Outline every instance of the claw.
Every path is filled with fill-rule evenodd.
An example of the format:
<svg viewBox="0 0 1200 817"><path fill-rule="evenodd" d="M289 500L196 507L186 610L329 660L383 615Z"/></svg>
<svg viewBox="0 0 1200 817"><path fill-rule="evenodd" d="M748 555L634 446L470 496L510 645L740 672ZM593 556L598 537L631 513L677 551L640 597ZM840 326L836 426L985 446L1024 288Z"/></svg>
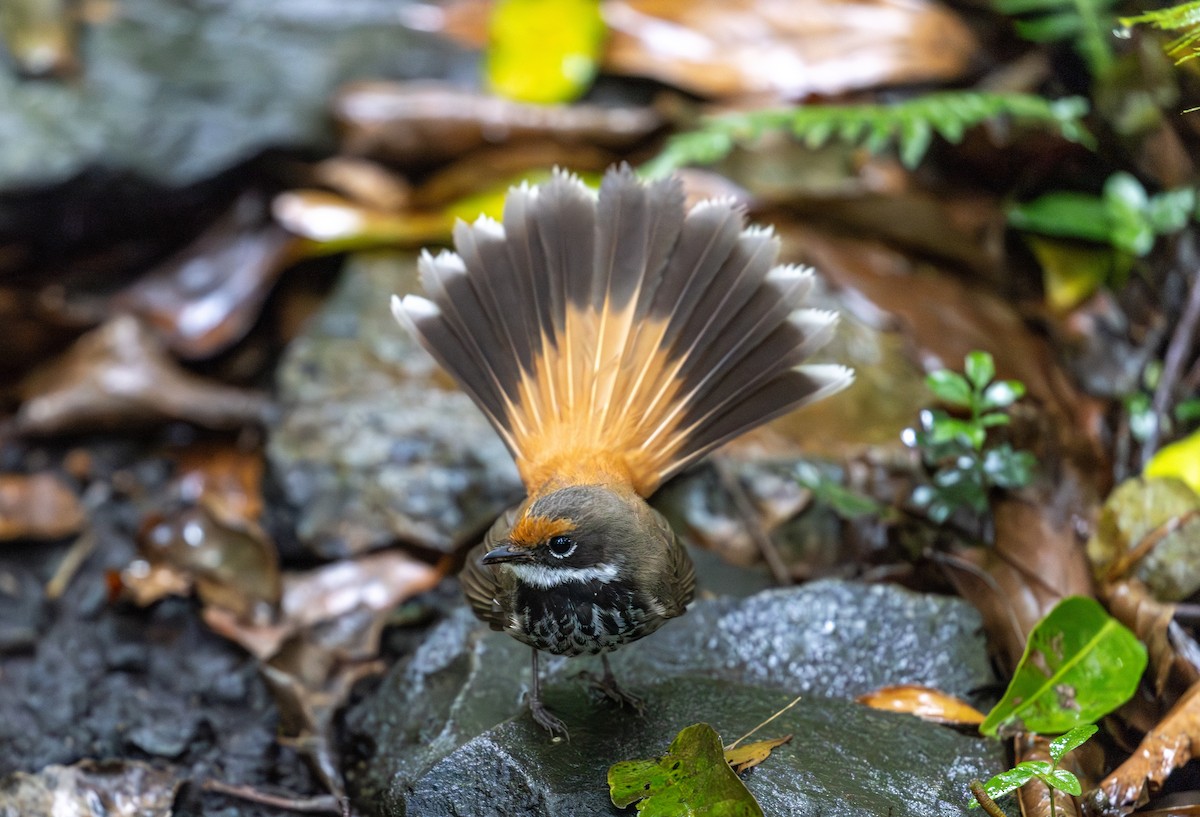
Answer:
<svg viewBox="0 0 1200 817"><path fill-rule="evenodd" d="M594 678L590 673L581 673L582 676L588 678L590 686L615 704L623 708L627 706L634 710L640 718L646 714L646 704L642 698L622 688L618 683L611 669L606 654L601 654L604 671L603 676L599 679Z"/></svg>

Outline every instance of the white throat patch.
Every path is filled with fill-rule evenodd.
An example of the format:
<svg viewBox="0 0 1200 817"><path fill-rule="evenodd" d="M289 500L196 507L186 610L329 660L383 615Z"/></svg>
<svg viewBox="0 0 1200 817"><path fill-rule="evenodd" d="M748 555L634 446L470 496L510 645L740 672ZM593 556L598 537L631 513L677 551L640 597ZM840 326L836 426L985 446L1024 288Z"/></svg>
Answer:
<svg viewBox="0 0 1200 817"><path fill-rule="evenodd" d="M543 589L548 589L572 582L584 582L597 581L601 583L609 583L618 577L618 569L616 565L604 563L582 568L564 567L549 567L542 565L523 563L510 563L504 566L511 570L522 582Z"/></svg>

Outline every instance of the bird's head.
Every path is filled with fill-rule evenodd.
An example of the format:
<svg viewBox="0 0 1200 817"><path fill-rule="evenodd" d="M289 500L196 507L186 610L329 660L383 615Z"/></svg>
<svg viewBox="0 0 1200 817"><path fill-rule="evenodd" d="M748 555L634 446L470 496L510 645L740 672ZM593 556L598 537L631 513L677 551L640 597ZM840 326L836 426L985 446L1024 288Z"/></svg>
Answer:
<svg viewBox="0 0 1200 817"><path fill-rule="evenodd" d="M506 538L481 559L485 565L503 565L525 583L547 589L571 582L602 582L625 581L642 571L663 563L674 536L664 521L638 495L619 493L600 485L578 485L564 488L535 499L524 507Z"/></svg>

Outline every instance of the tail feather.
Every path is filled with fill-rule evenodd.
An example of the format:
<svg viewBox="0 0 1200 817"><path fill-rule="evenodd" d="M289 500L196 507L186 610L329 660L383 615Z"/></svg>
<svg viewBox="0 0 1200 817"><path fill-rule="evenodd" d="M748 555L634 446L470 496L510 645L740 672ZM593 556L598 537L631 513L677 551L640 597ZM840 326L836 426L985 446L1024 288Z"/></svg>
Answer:
<svg viewBox="0 0 1200 817"><path fill-rule="evenodd" d="M531 490L563 461L616 461L643 495L722 442L778 415L849 385L853 373L842 367L801 365L833 333L835 315L801 307L812 283L811 270L774 266L780 244L769 230L744 227L744 216L731 202L706 202L685 213L681 184L674 180L642 184L627 167L608 172L597 197L572 177L559 172L543 187L514 189L506 202L503 225L484 219L456 226L455 241L461 260L452 254L422 257L422 278L430 300L408 297L393 309L483 408L512 451Z"/></svg>

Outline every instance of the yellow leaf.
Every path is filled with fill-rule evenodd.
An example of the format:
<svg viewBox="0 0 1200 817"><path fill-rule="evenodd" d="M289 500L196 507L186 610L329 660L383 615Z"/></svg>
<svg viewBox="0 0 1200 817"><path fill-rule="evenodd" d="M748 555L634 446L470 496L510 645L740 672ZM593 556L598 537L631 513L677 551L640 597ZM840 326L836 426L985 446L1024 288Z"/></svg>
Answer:
<svg viewBox="0 0 1200 817"><path fill-rule="evenodd" d="M983 723L984 715L961 700L932 688L913 685L887 686L858 697L859 702L876 709L911 714L928 721L958 725L971 725Z"/></svg>
<svg viewBox="0 0 1200 817"><path fill-rule="evenodd" d="M1042 269L1044 291L1047 304L1054 312L1066 312L1081 303L1112 277L1116 277L1122 266L1129 263L1129 258L1118 258L1111 248L1100 248L1075 242L1030 235L1025 239Z"/></svg>
<svg viewBox="0 0 1200 817"><path fill-rule="evenodd" d="M776 748L790 742L793 736L789 734L781 738L762 740L725 750L725 758L735 772L739 774L763 762L770 754Z"/></svg>
<svg viewBox="0 0 1200 817"><path fill-rule="evenodd" d="M493 9L489 29L490 40L486 56L486 72L489 85L494 93L518 101L540 103L566 102L579 97L587 90L595 76L606 32L598 0L498 0Z"/></svg>
<svg viewBox="0 0 1200 817"><path fill-rule="evenodd" d="M1185 483L1194 491L1200 495L1200 430L1159 450L1151 459L1144 469L1143 474L1146 478L1159 477L1174 477Z"/></svg>

